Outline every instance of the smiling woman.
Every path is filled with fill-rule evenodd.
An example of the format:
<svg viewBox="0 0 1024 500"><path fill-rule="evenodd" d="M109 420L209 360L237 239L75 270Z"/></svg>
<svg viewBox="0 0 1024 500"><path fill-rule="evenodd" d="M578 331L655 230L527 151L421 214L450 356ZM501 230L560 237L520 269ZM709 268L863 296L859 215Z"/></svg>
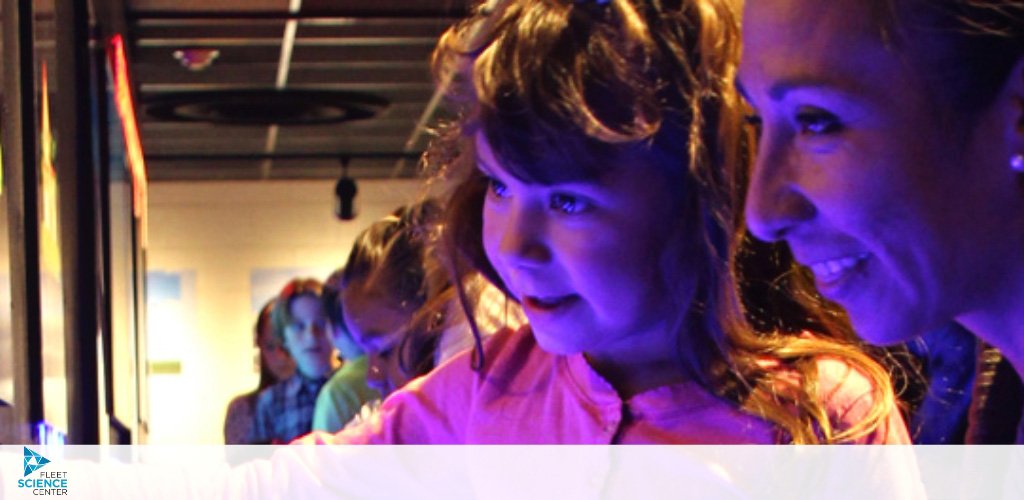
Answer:
<svg viewBox="0 0 1024 500"><path fill-rule="evenodd" d="M762 132L747 203L747 217L751 230L762 239L786 241L797 260L812 270L820 293L844 306L858 332L870 341L884 344L902 341L955 320L1000 349L1020 373L1024 366L1024 212L1021 208L1024 191L1024 3L1008 1L952 0L921 2L913 0L816 2L809 0L747 1L744 26L745 48L738 79L758 117Z"/></svg>

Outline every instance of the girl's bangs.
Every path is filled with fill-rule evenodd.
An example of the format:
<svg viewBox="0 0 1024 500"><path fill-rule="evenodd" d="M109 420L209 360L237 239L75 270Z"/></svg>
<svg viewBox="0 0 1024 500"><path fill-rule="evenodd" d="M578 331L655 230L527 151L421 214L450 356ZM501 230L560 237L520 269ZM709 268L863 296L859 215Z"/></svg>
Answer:
<svg viewBox="0 0 1024 500"><path fill-rule="evenodd" d="M496 112L481 112L481 132L501 164L496 166L522 182L545 185L576 182L592 182L598 179L618 162L623 153L622 145L608 144L589 137L578 130L574 124L566 123L559 126L538 119L531 113L518 113Z"/></svg>
<svg viewBox="0 0 1024 500"><path fill-rule="evenodd" d="M688 165L687 137L685 125L673 119L664 120L652 137L620 142L606 142L588 135L575 123L542 119L531 113L513 113L482 110L477 129L481 132L501 164L496 166L522 182L546 185L579 182L596 182L609 171L639 161L645 161L662 166L673 180L681 180Z"/></svg>

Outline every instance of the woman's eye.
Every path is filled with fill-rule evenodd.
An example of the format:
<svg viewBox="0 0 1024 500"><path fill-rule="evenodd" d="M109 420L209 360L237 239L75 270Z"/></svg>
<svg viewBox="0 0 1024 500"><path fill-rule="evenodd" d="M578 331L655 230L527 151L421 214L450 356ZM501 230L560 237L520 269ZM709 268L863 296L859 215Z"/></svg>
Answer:
<svg viewBox="0 0 1024 500"><path fill-rule="evenodd" d="M576 196L565 194L555 194L551 196L550 206L552 209L565 214L577 214L582 212L589 208L588 202L583 199Z"/></svg>
<svg viewBox="0 0 1024 500"><path fill-rule="evenodd" d="M843 127L838 117L831 113L817 109L802 110L797 113L796 120L801 134L808 135L819 135L832 134L841 131Z"/></svg>
<svg viewBox="0 0 1024 500"><path fill-rule="evenodd" d="M509 195L507 186L500 181L492 177L485 177L485 181L487 185L488 192L493 196L497 198L507 198Z"/></svg>

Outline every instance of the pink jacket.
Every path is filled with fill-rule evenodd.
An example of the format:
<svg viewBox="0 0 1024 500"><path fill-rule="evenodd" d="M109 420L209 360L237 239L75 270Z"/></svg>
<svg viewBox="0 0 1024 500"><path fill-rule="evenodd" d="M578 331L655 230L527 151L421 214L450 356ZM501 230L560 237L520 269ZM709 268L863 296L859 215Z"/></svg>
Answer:
<svg viewBox="0 0 1024 500"><path fill-rule="evenodd" d="M377 413L359 425L335 434L315 433L299 440L304 443L384 444L459 443L484 444L566 443L575 444L707 444L776 443L778 433L769 422L740 411L692 382L660 387L622 401L610 384L590 368L582 354L566 356L550 354L538 347L527 326L515 332L507 330L495 334L485 347L485 366L479 373L471 370L471 350L461 353L426 376L415 380L388 398ZM856 423L871 407L871 385L867 378L840 361L824 358L819 363L819 389L835 425L841 428ZM858 442L863 444L878 443L910 444L910 440L899 412L894 410L885 425Z"/></svg>

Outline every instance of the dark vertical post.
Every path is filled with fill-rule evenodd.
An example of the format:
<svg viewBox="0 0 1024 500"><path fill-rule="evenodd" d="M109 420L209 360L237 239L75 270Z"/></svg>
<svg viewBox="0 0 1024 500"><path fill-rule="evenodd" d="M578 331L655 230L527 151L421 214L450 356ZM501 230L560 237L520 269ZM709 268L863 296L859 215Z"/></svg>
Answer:
<svg viewBox="0 0 1024 500"><path fill-rule="evenodd" d="M92 55L93 59L92 81L97 101L93 109L96 114L94 124L98 129L95 134L98 139L95 145L97 159L100 238L99 251L103 262L101 284L104 291L102 299L100 319L100 329L103 333L105 377L106 411L109 415L114 416L115 387L113 381L114 363L113 354L112 315L113 311L111 287L112 281L112 267L110 196L110 147L109 106L106 75L107 53L102 30L92 34L97 43Z"/></svg>
<svg viewBox="0 0 1024 500"><path fill-rule="evenodd" d="M106 89L107 82L105 72L110 38L117 33L129 39L128 25L125 18L125 0L95 0L93 5L97 31L94 35L97 42L94 56L96 87L100 101L96 108L99 115L97 120L99 141L97 145L99 162L100 231L102 242L100 254L105 263L102 278L104 293L100 323L104 345L104 361L107 371L105 378L106 410L109 415L122 419L124 415L117 416L114 411L115 397L123 397L115 393L113 374L115 361L123 364L123 360L115 360L113 354L113 311L111 290L112 278L111 217L110 194L111 178L109 140L109 104ZM111 444L128 444L133 437L125 432L115 433L113 427L117 425L112 421ZM141 415L141 403L138 390L134 393L136 415ZM121 422L120 430L131 427L135 422ZM136 380L141 383L142 370L136 370ZM130 58L129 47L124 47ZM132 330L138 332L132 324ZM133 307L139 307L133 302Z"/></svg>
<svg viewBox="0 0 1024 500"><path fill-rule="evenodd" d="M93 140L91 117L89 30L88 3L84 0L55 3L55 16L57 63L56 128L59 139L55 164L58 182L64 311L68 408L68 444L97 444L99 440L99 382L97 345L102 290L100 283L103 263L98 254L98 182L97 167L93 159Z"/></svg>
<svg viewBox="0 0 1024 500"><path fill-rule="evenodd" d="M33 0L3 0L3 58L4 64L2 126L3 142L4 190L7 195L9 223L12 328L14 360L15 415L19 426L34 424L43 419L39 228L36 150L35 87L33 49ZM12 439L28 441L28 430L22 427Z"/></svg>

